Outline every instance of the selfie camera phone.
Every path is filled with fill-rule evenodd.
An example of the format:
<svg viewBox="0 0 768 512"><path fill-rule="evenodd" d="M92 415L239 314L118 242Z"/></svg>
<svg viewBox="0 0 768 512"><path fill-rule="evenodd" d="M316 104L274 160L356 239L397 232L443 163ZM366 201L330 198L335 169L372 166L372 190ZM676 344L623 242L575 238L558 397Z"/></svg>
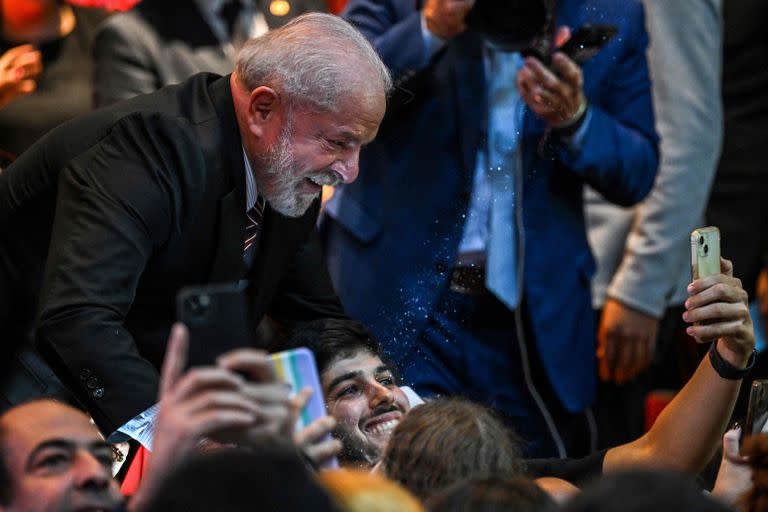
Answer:
<svg viewBox="0 0 768 512"><path fill-rule="evenodd" d="M720 260L720 233L718 228L710 226L693 230L690 236L691 258L691 272L693 280L721 273Z"/></svg>
<svg viewBox="0 0 768 512"><path fill-rule="evenodd" d="M182 288L177 295L177 318L186 325L189 332L189 349L188 366L214 365L217 357L227 352L238 348L255 346L255 330L249 314L247 298L242 290L235 284L218 284Z"/></svg>

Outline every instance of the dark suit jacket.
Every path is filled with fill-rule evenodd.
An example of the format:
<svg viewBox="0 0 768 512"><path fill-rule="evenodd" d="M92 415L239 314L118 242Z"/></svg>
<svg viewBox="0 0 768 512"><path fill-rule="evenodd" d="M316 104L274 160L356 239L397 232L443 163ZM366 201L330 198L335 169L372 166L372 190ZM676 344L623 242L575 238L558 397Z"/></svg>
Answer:
<svg viewBox="0 0 768 512"><path fill-rule="evenodd" d="M327 205L328 221L326 225L328 264L336 289L351 315L369 324L384 342L395 362L412 348L438 298L446 288L461 238L468 206L477 150L485 142L486 90L481 37L469 31L453 39L429 62L424 53L419 12L413 0L350 0L344 16L367 36L392 71L398 87L375 141L362 151L359 179L336 194ZM592 105L592 118L579 151L572 151L553 133L542 143L546 125L526 109L521 139L523 161L522 208L524 232L524 298L528 306L533 334L550 381L566 407L575 412L590 404L595 390L595 333L589 286L595 268L586 237L582 202L583 183L587 183L616 204L630 205L642 199L652 187L658 161L648 73L645 57L647 41L641 4L636 1L594 0L564 0L558 3L557 24L576 28L588 22L614 24L620 32L599 54L583 66L585 93ZM376 300L370 300L370 290L376 290Z"/></svg>
<svg viewBox="0 0 768 512"><path fill-rule="evenodd" d="M105 432L110 432L156 401L159 368L170 324L174 320L174 298L179 287L202 283L236 281L245 274L242 252L246 192L241 142L234 113L228 77L202 73L185 82L76 119L51 132L0 175L0 272L15 290L35 291L40 282L40 265L46 263L36 325L38 346L64 382L70 386ZM282 323L343 314L320 258L314 227L319 206L315 204L302 218L286 218L267 208L256 259L248 275L251 282L248 293L255 320L267 314Z"/></svg>

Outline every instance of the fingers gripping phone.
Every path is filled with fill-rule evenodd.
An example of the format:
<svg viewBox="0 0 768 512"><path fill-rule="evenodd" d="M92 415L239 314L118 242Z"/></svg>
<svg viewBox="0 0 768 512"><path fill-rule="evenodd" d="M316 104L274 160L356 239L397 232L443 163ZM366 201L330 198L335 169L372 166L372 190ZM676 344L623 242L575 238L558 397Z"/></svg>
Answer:
<svg viewBox="0 0 768 512"><path fill-rule="evenodd" d="M720 233L718 228L710 226L696 229L690 234L691 260L691 271L693 280L721 273L720 257Z"/></svg>
<svg viewBox="0 0 768 512"><path fill-rule="evenodd" d="M302 347L295 349L271 354L270 359L277 379L286 382L290 387L290 394L292 398L305 387L310 387L313 391L306 406L301 411L297 419L295 430L300 431L308 426L317 419L327 415L319 374L313 353L307 348ZM322 467L329 468L338 468L338 461L334 458ZM327 440L331 437L328 433L322 440Z"/></svg>
<svg viewBox="0 0 768 512"><path fill-rule="evenodd" d="M522 51L522 55L535 57L547 67L551 67L551 56L556 50L563 53L580 66L596 55L618 32L617 27L612 25L586 24L578 29L560 48L552 49L554 45L550 36L537 38L531 45Z"/></svg>

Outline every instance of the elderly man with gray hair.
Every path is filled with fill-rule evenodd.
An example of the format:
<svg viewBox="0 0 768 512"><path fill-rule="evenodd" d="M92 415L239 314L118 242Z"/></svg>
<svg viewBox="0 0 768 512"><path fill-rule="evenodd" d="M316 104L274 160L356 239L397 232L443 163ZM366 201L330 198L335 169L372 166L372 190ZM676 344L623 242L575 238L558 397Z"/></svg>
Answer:
<svg viewBox="0 0 768 512"><path fill-rule="evenodd" d="M76 119L51 132L0 175L0 331L4 342L0 351L31 351L32 342L60 380L87 410L105 435L121 432L137 439L151 418L158 387L158 372L175 312L175 295L182 286L223 282L245 283L251 315L256 321L266 315L282 324L322 317L345 316L322 263L314 231L322 185L348 183L357 178L360 147L375 138L392 84L388 71L368 42L345 21L329 15L311 13L245 44L231 77L201 73L186 81ZM254 424L267 421L260 416L289 407L288 392L268 378L252 389ZM45 381L45 375L29 376L30 364L16 366L0 386L9 404L45 393L27 383Z"/></svg>

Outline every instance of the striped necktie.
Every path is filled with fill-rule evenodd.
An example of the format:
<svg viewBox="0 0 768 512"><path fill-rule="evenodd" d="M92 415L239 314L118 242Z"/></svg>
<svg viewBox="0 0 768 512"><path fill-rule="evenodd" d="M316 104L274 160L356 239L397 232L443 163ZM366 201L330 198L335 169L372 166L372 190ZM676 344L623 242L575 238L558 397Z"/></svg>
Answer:
<svg viewBox="0 0 768 512"><path fill-rule="evenodd" d="M246 224L244 246L244 254L247 253L258 237L263 219L265 203L265 200L260 196L258 196L255 204L246 214Z"/></svg>

